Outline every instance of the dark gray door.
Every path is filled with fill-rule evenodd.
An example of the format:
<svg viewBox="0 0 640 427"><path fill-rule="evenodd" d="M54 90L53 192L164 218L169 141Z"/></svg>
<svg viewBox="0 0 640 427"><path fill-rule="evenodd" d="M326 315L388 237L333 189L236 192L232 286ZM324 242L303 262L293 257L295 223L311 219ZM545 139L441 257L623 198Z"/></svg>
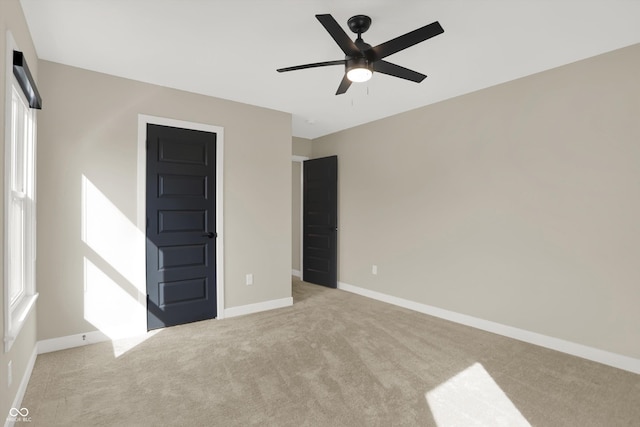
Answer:
<svg viewBox="0 0 640 427"><path fill-rule="evenodd" d="M337 156L328 157L304 161L303 186L303 280L309 282L333 288L337 288Z"/></svg>
<svg viewBox="0 0 640 427"><path fill-rule="evenodd" d="M147 215L146 246L147 280L147 324L149 330L216 317L216 258L215 201L216 133L147 124L147 179L146 207Z"/></svg>

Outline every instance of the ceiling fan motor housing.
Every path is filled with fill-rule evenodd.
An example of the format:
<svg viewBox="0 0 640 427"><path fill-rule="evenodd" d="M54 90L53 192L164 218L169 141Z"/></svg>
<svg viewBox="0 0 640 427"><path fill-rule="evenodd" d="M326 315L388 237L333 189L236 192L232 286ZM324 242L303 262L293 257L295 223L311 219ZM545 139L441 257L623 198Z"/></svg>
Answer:
<svg viewBox="0 0 640 427"><path fill-rule="evenodd" d="M350 70L359 69L363 69L368 70L372 75L373 71L373 63L375 60L375 56L370 45L362 40L362 38L358 37L355 42L356 47L360 50L359 55L345 55L345 74L350 75ZM361 17L365 15L357 15ZM358 36L361 36L359 32Z"/></svg>

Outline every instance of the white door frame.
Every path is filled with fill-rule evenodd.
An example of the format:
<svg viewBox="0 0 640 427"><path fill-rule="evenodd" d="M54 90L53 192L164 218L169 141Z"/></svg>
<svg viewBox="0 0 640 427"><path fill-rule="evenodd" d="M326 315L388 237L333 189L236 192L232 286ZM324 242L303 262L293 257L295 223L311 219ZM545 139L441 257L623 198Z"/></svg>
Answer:
<svg viewBox="0 0 640 427"><path fill-rule="evenodd" d="M301 166L300 171L300 252L299 256L300 270L300 279L302 279L303 273L303 246L304 238L303 240L304 224L303 214L304 198L304 187L303 189L304 181L304 161L309 160L309 157L304 156L292 155L292 162L299 162Z"/></svg>
<svg viewBox="0 0 640 427"><path fill-rule="evenodd" d="M216 243L216 285L217 319L223 319L225 310L224 297L225 284L224 279L224 237L223 198L224 132L224 127L140 114L138 119L137 192L137 225L140 230L145 230L146 236L146 155L147 151L146 142L147 124L153 124L216 133L216 230L217 234Z"/></svg>

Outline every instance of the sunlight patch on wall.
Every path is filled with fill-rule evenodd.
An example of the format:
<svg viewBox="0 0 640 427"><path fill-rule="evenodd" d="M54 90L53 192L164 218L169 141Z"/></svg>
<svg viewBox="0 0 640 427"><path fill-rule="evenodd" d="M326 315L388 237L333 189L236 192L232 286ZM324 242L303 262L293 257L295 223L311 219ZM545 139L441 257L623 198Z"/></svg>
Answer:
<svg viewBox="0 0 640 427"><path fill-rule="evenodd" d="M134 223L130 220L87 178L83 174L82 179L82 240L103 259L142 293L146 295L145 268L145 237L144 232L138 229Z"/></svg>
<svg viewBox="0 0 640 427"><path fill-rule="evenodd" d="M532 427L480 363L476 363L424 395L438 427L469 426L506 426L510 427L523 426Z"/></svg>
<svg viewBox="0 0 640 427"><path fill-rule="evenodd" d="M138 335L147 331L140 330L140 326L146 323L146 312L135 299L85 256L84 261L84 280L85 284L84 305L84 318L113 340Z"/></svg>
<svg viewBox="0 0 640 427"><path fill-rule="evenodd" d="M86 244L84 260L84 318L112 340L115 356L117 357L152 336L147 333L146 304L145 238L144 234L89 179L82 175L82 222L81 239Z"/></svg>

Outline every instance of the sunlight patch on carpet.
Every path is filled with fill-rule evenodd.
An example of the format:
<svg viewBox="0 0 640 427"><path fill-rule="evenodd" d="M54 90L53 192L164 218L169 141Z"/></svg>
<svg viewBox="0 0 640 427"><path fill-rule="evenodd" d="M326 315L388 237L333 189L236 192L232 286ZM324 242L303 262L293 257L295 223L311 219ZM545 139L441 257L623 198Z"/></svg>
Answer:
<svg viewBox="0 0 640 427"><path fill-rule="evenodd" d="M427 392L425 396L435 421L438 427L469 426L525 426L532 427L529 423L480 363L476 363L437 387Z"/></svg>
<svg viewBox="0 0 640 427"><path fill-rule="evenodd" d="M157 329L148 332L145 334L133 337L129 337L115 340L112 340L112 344L114 356L117 358L123 355L132 349L136 347L152 337L163 331L163 329Z"/></svg>

